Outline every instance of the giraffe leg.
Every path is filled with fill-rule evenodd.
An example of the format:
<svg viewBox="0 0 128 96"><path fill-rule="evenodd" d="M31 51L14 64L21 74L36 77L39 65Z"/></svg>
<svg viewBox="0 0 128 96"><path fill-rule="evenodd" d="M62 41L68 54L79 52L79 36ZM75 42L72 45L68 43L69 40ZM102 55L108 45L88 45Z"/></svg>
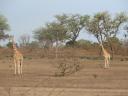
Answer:
<svg viewBox="0 0 128 96"><path fill-rule="evenodd" d="M106 57L105 60L105 68L107 68L106 64L107 62L106 61Z"/></svg>
<svg viewBox="0 0 128 96"><path fill-rule="evenodd" d="M17 64L18 68L18 74L20 74L20 62L18 60L18 66Z"/></svg>
<svg viewBox="0 0 128 96"><path fill-rule="evenodd" d="M20 60L20 72L22 75L22 67L23 69L22 62L24 61Z"/></svg>
<svg viewBox="0 0 128 96"><path fill-rule="evenodd" d="M108 60L108 66L110 69L110 57Z"/></svg>
<svg viewBox="0 0 128 96"><path fill-rule="evenodd" d="M106 61L107 65L107 68L109 68L109 62L107 57Z"/></svg>
<svg viewBox="0 0 128 96"><path fill-rule="evenodd" d="M110 61L110 57L108 57L107 60L107 66L109 69L110 65L109 67Z"/></svg>
<svg viewBox="0 0 128 96"><path fill-rule="evenodd" d="M109 56L109 65L110 67L111 56Z"/></svg>
<svg viewBox="0 0 128 96"><path fill-rule="evenodd" d="M17 66L17 63L15 59L14 60L14 73L16 76L17 71L16 73Z"/></svg>
<svg viewBox="0 0 128 96"><path fill-rule="evenodd" d="M104 64L105 62L104 68L106 68L106 60L103 61L105 61Z"/></svg>

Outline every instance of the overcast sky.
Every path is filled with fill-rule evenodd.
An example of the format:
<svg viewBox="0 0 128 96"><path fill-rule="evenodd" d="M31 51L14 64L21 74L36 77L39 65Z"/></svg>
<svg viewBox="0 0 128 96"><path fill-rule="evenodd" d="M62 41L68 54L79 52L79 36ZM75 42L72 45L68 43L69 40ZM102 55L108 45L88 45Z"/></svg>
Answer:
<svg viewBox="0 0 128 96"><path fill-rule="evenodd" d="M123 11L128 12L128 0L0 0L0 14L4 15L7 18L10 25L11 29L10 33L14 35L17 38L21 35L26 33L32 35L32 31L39 27L43 25L47 22L50 22L54 20L54 16L57 14L67 13L71 13L75 14L78 13L84 15L82 14L87 14L91 15L97 12L103 11L107 11L111 13L109 14L114 14ZM94 40L93 37L83 33L81 33L79 38L89 39Z"/></svg>

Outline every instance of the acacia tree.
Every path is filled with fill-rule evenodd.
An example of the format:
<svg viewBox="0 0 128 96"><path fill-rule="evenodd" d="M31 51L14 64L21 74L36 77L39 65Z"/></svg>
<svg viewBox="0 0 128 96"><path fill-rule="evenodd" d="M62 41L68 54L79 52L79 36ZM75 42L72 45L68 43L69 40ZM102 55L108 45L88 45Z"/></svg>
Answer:
<svg viewBox="0 0 128 96"><path fill-rule="evenodd" d="M124 37L123 44L126 50L125 54L126 53L128 56L128 21L127 24L124 28L124 30L127 32L124 33Z"/></svg>
<svg viewBox="0 0 128 96"><path fill-rule="evenodd" d="M46 27L41 28L34 32L34 35L37 40L41 42L42 42L43 45L46 46L50 44L53 44L51 45L52 47L55 42L58 47L59 42L64 42L67 37L67 32L66 28L62 25L60 25L60 24L56 22L51 22L53 23L48 23L44 26Z"/></svg>
<svg viewBox="0 0 128 96"><path fill-rule="evenodd" d="M0 15L0 40L3 40L7 38L9 36L4 32L7 31L9 30L9 25L6 18L2 15Z"/></svg>
<svg viewBox="0 0 128 96"><path fill-rule="evenodd" d="M48 48L48 47L52 46L53 42L51 34L50 34L48 29L44 27L40 28L38 30L34 31L34 35L35 39L37 39L39 42L40 46L44 48Z"/></svg>
<svg viewBox="0 0 128 96"><path fill-rule="evenodd" d="M90 33L94 35L97 39L99 43L104 43L102 42L107 41L109 44L111 49L112 55L113 58L114 52L111 39L109 38L114 37L116 37L118 33L120 30L121 25L128 20L128 19L125 13L121 12L122 13L116 14L117 15L113 18L108 12L100 12L96 14L90 18L88 24L86 24L85 29Z"/></svg>
<svg viewBox="0 0 128 96"><path fill-rule="evenodd" d="M78 37L81 30L83 29L87 22L89 18L89 16L88 15L82 16L78 14L73 15L75 14L68 15L64 14L62 15L56 15L57 20L61 23L60 24L64 25L67 29L69 37L68 40L69 38L69 42L67 42L67 44L70 43L68 44L74 45L76 41L76 40Z"/></svg>
<svg viewBox="0 0 128 96"><path fill-rule="evenodd" d="M124 34L125 39L126 38L128 37L128 21L126 26L125 24L124 30L127 32Z"/></svg>

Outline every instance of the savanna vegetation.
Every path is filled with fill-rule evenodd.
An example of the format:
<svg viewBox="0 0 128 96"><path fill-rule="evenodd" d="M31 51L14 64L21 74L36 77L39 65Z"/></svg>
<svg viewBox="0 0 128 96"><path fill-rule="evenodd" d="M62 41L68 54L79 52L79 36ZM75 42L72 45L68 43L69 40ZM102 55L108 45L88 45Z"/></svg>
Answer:
<svg viewBox="0 0 128 96"><path fill-rule="evenodd" d="M14 75L14 68L12 44L13 43L8 40L10 28L8 21L6 17L0 14L0 41L7 42L6 46L0 46L0 96L61 96L127 96L128 92L128 68L127 70L128 64L128 17L127 13L121 12L113 15L108 12L99 12L92 15L70 14L59 14L54 17L54 21L48 22L36 29L32 30L33 36L32 38L26 31L26 34L22 34L15 42L18 49L22 53L24 57L23 66L23 75ZM99 45L102 43L107 50L111 55L110 68L106 69L103 68L104 64L101 47ZM92 41L87 38L79 39L81 33L89 34L88 35L93 37L96 41Z"/></svg>
<svg viewBox="0 0 128 96"><path fill-rule="evenodd" d="M47 50L51 48L71 48L71 47L83 49L88 50L99 49L99 44L101 43L109 50L112 55L112 57L115 55L128 55L127 50L128 50L127 46L128 38L128 17L126 13L124 12L122 12L112 15L108 12L98 12L93 15L89 15L71 14L65 14L57 15L55 16L55 20L51 22L48 22L43 25L40 28L33 30L33 36L34 40L33 41L29 40L33 37L31 37L27 34L23 34L19 39L17 42L17 46L23 48L29 47L27 48L33 50L37 48L41 49L45 49ZM0 15L0 40L4 40L7 39L8 36L7 31L11 30L10 29L9 25L6 18L2 15ZM89 41L87 38L83 39L78 39L79 35L81 32L85 32L87 34L95 36L93 37L98 41ZM7 47L10 47L11 46L10 41L7 45ZM123 52L119 50L124 50ZM101 54L100 51L99 54ZM119 35L121 34L122 36Z"/></svg>
<svg viewBox="0 0 128 96"><path fill-rule="evenodd" d="M117 57L120 57L120 60L127 60L128 52L128 18L127 13L123 12L122 12L112 15L108 12L99 12L92 15L71 14L66 14L56 15L54 21L46 23L37 29L33 30L33 37L31 37L27 34L22 34L17 42L16 40L17 46L23 53L25 58L29 59L36 58L44 58L57 59L57 63L58 63L57 67L61 70L61 75L65 75L66 71L72 69L70 70L76 71L80 68L78 63L80 58L91 59L102 59L100 55L102 54L101 47L100 49L99 44L102 43L107 50L111 53L112 59L117 59ZM8 38L9 35L7 33L10 29L7 19L2 15L0 15L0 40L4 40ZM8 54L1 55L1 58L7 57L11 57L12 53L11 49L12 47L12 43L8 42L6 46L6 47L1 46L1 54L6 53ZM93 35L93 37L98 41L91 41L86 39L78 39L79 36L81 32L85 32L86 34ZM32 41L29 39L33 38L34 40ZM122 35L121 37L118 35Z"/></svg>

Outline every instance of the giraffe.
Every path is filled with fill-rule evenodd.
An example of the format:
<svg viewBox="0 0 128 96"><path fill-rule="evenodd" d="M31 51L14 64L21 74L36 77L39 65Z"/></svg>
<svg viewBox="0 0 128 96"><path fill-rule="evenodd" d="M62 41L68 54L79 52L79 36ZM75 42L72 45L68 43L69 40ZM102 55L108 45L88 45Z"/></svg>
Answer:
<svg viewBox="0 0 128 96"><path fill-rule="evenodd" d="M110 61L110 57L111 59L110 53L108 53L106 49L104 47L102 43L100 45L102 49L104 59L105 63L105 68L109 68L110 66L109 67Z"/></svg>
<svg viewBox="0 0 128 96"><path fill-rule="evenodd" d="M22 75L22 70L23 64L22 66L23 60L23 56L21 52L17 50L17 48L14 40L14 36L9 36L9 40L12 42L13 52L15 53L13 53L14 67L14 74L16 75L18 72L18 75Z"/></svg>

